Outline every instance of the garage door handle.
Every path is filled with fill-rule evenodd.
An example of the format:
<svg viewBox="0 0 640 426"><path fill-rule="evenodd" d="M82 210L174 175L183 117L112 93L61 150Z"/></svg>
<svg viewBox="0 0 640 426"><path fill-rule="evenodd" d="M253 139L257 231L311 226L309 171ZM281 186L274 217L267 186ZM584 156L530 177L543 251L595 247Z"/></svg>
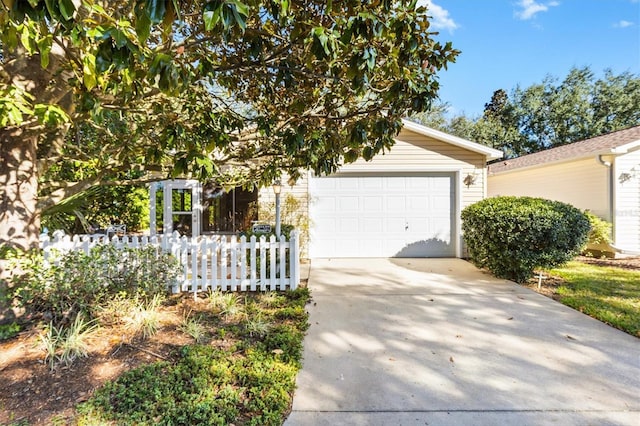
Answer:
<svg viewBox="0 0 640 426"><path fill-rule="evenodd" d="M405 224L405 230L406 232L409 228L408 222L406 223Z"/></svg>

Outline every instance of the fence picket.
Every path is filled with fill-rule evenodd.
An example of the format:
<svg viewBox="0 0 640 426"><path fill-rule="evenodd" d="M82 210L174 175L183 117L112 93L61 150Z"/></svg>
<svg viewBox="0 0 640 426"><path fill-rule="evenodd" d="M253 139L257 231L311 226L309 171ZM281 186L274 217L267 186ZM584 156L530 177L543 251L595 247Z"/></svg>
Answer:
<svg viewBox="0 0 640 426"><path fill-rule="evenodd" d="M277 272L276 251L276 237L272 234L269 241L269 253L270 257L269 276L269 290L276 290L276 276Z"/></svg>
<svg viewBox="0 0 640 426"><path fill-rule="evenodd" d="M211 256L211 290L212 292L218 289L219 285L217 267L219 262L218 259L218 245L216 239L212 239L207 243Z"/></svg>
<svg viewBox="0 0 640 426"><path fill-rule="evenodd" d="M237 264L238 266L237 257L237 244L236 235L232 235L230 243L230 269L231 291L237 291Z"/></svg>
<svg viewBox="0 0 640 426"><path fill-rule="evenodd" d="M62 254L69 251L81 251L88 253L96 246L102 244L111 244L118 249L130 248L135 249L151 246L156 248L156 254L169 253L177 259L181 265L179 277L171 288L174 293L191 291L196 295L201 291L220 289L224 291L258 291L293 289L297 288L300 279L299 264L299 246L298 233L293 231L289 240L282 236L277 239L273 235L268 239L263 235L258 238L254 235L249 239L245 236L205 236L190 238L175 233L156 236L114 236L110 238L104 235L78 235L70 236L56 230L51 236L46 232L40 235L40 245L46 262L58 262L59 256L54 256L54 252Z"/></svg>
<svg viewBox="0 0 640 426"><path fill-rule="evenodd" d="M266 238L263 234L260 238L260 287L261 291L265 291L267 288L267 281L266 276L267 266L267 255Z"/></svg>
<svg viewBox="0 0 640 426"><path fill-rule="evenodd" d="M256 236L252 235L250 239L250 287L251 291L255 291L257 282L256 263Z"/></svg>
<svg viewBox="0 0 640 426"><path fill-rule="evenodd" d="M191 289L194 294L194 298L197 298L198 286L198 252L199 246L196 238L192 237L190 243L191 268L191 284L192 288Z"/></svg>
<svg viewBox="0 0 640 426"><path fill-rule="evenodd" d="M239 249L240 259L240 291L246 291L247 283L247 271L246 273L247 265L247 258L246 251L247 247L246 240L246 236L242 235L240 239L240 245Z"/></svg>
<svg viewBox="0 0 640 426"><path fill-rule="evenodd" d="M201 263L200 272L201 273L200 280L200 285L201 291L206 291L208 288L208 265L207 240L201 240L199 244L199 250Z"/></svg>
<svg viewBox="0 0 640 426"><path fill-rule="evenodd" d="M220 255L221 275L220 280L221 286L221 290L225 292L228 288L228 281L227 266L228 262L227 249L227 244L221 244L220 249Z"/></svg>

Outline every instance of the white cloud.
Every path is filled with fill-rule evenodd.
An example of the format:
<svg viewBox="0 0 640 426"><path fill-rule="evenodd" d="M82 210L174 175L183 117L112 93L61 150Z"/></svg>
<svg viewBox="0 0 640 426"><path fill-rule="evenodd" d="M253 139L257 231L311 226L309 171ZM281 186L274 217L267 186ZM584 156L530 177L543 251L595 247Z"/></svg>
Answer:
<svg viewBox="0 0 640 426"><path fill-rule="evenodd" d="M556 1L551 1L544 3L539 3L534 0L520 0L516 5L522 9L514 13L516 17L522 20L528 20L532 18L537 14L541 12L545 12L549 10L549 7L554 7L559 5L560 3Z"/></svg>
<svg viewBox="0 0 640 426"><path fill-rule="evenodd" d="M625 28L630 27L634 25L634 22L624 20L620 20L620 21L614 24L613 27L616 28Z"/></svg>
<svg viewBox="0 0 640 426"><path fill-rule="evenodd" d="M427 14L433 17L432 24L435 29L443 29L447 30L451 32L459 27L459 26L449 14L449 11L434 3L433 0L419 0L418 3L419 6L426 6L428 10Z"/></svg>

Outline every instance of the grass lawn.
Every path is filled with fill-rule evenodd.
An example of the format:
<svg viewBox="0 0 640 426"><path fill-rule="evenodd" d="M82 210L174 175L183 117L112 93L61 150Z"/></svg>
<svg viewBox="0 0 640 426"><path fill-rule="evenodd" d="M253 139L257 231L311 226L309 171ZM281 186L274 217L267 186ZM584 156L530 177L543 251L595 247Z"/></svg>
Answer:
<svg viewBox="0 0 640 426"><path fill-rule="evenodd" d="M547 271L551 276L560 278L560 282L555 281L554 290L552 296L562 303L634 336L640 337L640 270L633 270L607 266L593 265L577 261L570 261L565 266Z"/></svg>

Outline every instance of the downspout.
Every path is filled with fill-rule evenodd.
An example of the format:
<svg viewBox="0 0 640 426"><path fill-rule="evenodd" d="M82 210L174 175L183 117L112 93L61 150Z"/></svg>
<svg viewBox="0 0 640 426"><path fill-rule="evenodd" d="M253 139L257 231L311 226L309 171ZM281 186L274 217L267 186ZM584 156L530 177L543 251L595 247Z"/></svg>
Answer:
<svg viewBox="0 0 640 426"><path fill-rule="evenodd" d="M610 215L610 219L613 225L614 221L614 210L615 202L614 195L615 191L614 182L614 172L611 161L607 161L603 159L603 155L601 154L597 156L597 161L602 165L608 168L609 171L608 176L608 210Z"/></svg>
<svg viewBox="0 0 640 426"><path fill-rule="evenodd" d="M604 166L608 168L609 173L608 174L608 208L610 216L612 227L612 242L608 245L611 247L617 252L621 252L621 250L615 246L616 225L615 216L615 182L614 169L611 161L604 160L602 153L596 157L596 158L599 163Z"/></svg>

